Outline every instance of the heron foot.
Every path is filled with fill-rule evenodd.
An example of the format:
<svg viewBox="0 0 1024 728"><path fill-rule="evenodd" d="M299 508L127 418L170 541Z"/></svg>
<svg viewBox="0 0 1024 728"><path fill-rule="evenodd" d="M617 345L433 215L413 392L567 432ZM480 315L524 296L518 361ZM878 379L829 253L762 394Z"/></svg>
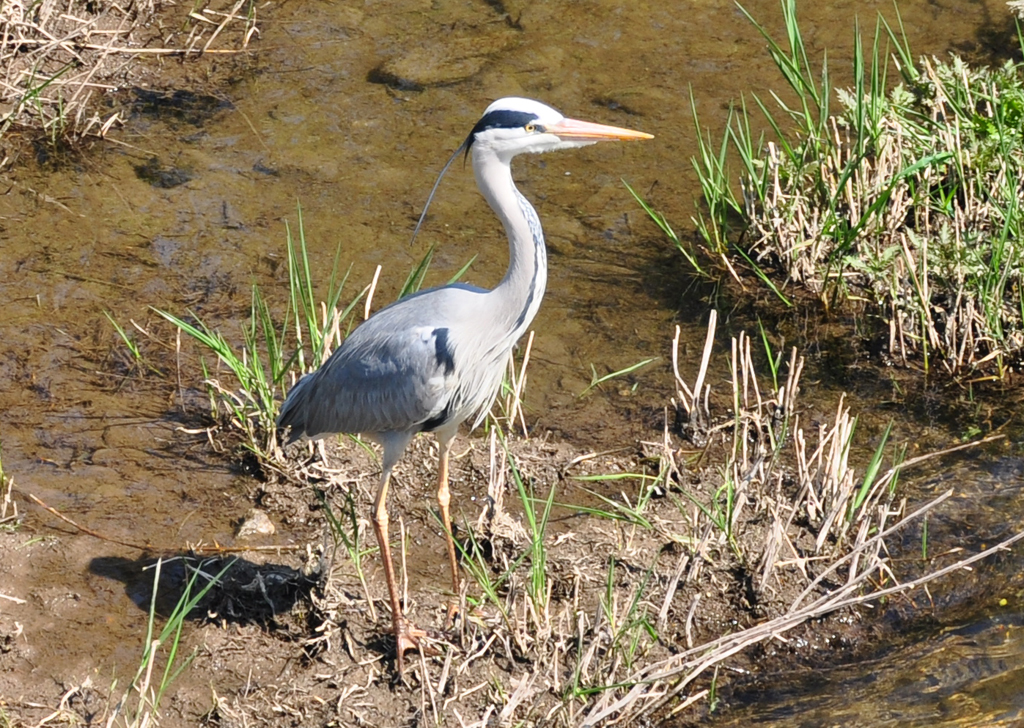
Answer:
<svg viewBox="0 0 1024 728"><path fill-rule="evenodd" d="M448 601L446 617L444 624L444 631L447 632L453 629L456 625L461 616L460 606L458 601Z"/></svg>
<svg viewBox="0 0 1024 728"><path fill-rule="evenodd" d="M441 653L431 645L420 641L432 639L432 635L403 617L395 620L394 629L396 644L396 664L398 676L403 679L404 671L404 653L411 650L418 651L425 656L433 656Z"/></svg>

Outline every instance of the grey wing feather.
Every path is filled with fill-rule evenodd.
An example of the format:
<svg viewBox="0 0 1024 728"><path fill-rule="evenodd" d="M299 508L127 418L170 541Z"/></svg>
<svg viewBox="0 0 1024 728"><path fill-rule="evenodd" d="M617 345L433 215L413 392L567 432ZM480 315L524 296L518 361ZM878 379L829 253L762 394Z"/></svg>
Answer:
<svg viewBox="0 0 1024 728"><path fill-rule="evenodd" d="M456 386L453 358L447 342L447 328L409 324L407 312L397 308L391 316L385 308L353 332L344 343L319 370L301 379L288 395L278 419L279 427L292 427L290 440L332 433L371 433L415 430L443 413Z"/></svg>

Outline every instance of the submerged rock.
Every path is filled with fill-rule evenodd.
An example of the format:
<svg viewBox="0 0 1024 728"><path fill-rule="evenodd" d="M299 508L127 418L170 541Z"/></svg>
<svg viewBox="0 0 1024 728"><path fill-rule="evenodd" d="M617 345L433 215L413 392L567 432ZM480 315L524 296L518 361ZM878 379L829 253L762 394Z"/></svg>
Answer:
<svg viewBox="0 0 1024 728"><path fill-rule="evenodd" d="M370 72L368 80L405 90L421 90L428 87L453 84L470 78L479 72L494 56L507 49L517 41L518 34L506 26L486 33L458 36L448 36L427 40L423 44L389 60Z"/></svg>
<svg viewBox="0 0 1024 728"><path fill-rule="evenodd" d="M134 170L138 178L157 188L168 189L181 185L193 179L195 175L191 170L181 167L163 165L158 157L154 156L145 162L134 166Z"/></svg>

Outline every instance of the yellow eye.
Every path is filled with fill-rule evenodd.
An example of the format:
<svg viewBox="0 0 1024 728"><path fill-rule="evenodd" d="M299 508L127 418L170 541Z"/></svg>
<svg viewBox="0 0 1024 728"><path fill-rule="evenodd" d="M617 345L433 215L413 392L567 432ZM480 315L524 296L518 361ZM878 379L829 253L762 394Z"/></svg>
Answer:
<svg viewBox="0 0 1024 728"><path fill-rule="evenodd" d="M536 124L532 122L525 124L525 130L529 133L533 133L536 129Z"/></svg>

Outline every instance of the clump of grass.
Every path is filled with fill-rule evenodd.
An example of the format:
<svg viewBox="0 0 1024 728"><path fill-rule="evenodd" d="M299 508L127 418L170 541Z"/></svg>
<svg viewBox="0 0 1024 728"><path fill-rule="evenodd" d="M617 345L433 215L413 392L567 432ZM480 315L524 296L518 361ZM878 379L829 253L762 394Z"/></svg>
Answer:
<svg viewBox="0 0 1024 728"><path fill-rule="evenodd" d="M323 297L319 297L308 255L302 216L300 207L296 237L286 225L286 243L289 289L289 302L282 319L276 318L271 305L257 284L252 284L250 314L247 324L242 328L240 346L194 313L181 316L160 310L154 311L197 342L203 352L216 358L217 368L213 370L204 359L202 366L214 418L242 437L243 446L265 465L277 467L285 464L284 456L277 444L275 421L283 394L299 377L320 367L358 323L358 314L367 318L380 271L379 265L372 281L342 306L350 270L340 273L340 246ZM421 289L434 252L430 249L408 275L400 291L399 298ZM503 399L513 416L521 412L518 398L525 375L524 369L505 389L509 396ZM449 282L456 282L472 264L472 258ZM111 320L127 345L129 340L121 328ZM357 307L360 301L365 302L361 312Z"/></svg>
<svg viewBox="0 0 1024 728"><path fill-rule="evenodd" d="M623 368L603 375L599 375L595 366L591 363L591 382L578 396L582 398L592 390L609 381L626 376L641 369L651 363L657 360L657 357L642 360L636 363ZM637 383L634 383L632 389L635 389Z"/></svg>
<svg viewBox="0 0 1024 728"><path fill-rule="evenodd" d="M212 371L203 362L203 370L215 419L223 419L243 436L243 445L265 463L278 463L281 457L276 441L276 420L278 394L284 390L290 372L296 369L299 375L317 368L343 340L342 331L353 327L356 304L373 293L371 286L364 287L344 308L338 308L348 279L348 272L340 276L337 255L323 303L317 303L300 208L297 239L287 227L287 259L289 279L289 305L282 321L278 323L258 285L253 283L249 321L242 331L242 343L239 347L195 314L183 317L159 310L155 312L195 340L231 373L233 380L223 381L221 371Z"/></svg>
<svg viewBox="0 0 1024 728"><path fill-rule="evenodd" d="M251 0L204 2L189 6L174 28L158 40L166 47L156 47L145 38L146 28L154 23L157 6L151 1L135 3L129 8L113 5L101 7L87 0L72 0L59 7L47 3L7 2L0 4L0 102L5 110L0 116L0 138L13 127L35 131L53 148L81 140L88 135L103 136L123 120L123 111L103 111L97 97L111 89L135 86L135 66L143 56L239 52L247 46L256 32L256 3ZM240 36L222 31L240 26ZM0 169L8 162L5 156L0 162Z"/></svg>
<svg viewBox="0 0 1024 728"><path fill-rule="evenodd" d="M1024 246L1020 245L1024 216L1019 190L1024 182L1024 64L1009 62L998 68L974 68L958 58L914 60L903 33L879 17L867 51L859 27L854 29L853 88L834 89L827 58L818 67L811 61L797 21L795 0L782 0L786 39L779 42L747 13L764 38L787 93L751 97L770 135L758 133L745 98L734 108L720 142L700 122L692 99L699 143L694 165L701 183L705 208L694 222L710 251L753 269L783 300L783 282L799 284L817 294L828 308L863 305L894 359L919 361L927 370L937 363L950 374L961 375L980 370L1000 378L1024 357ZM729 159L739 159L739 190Z"/></svg>
<svg viewBox="0 0 1024 728"><path fill-rule="evenodd" d="M665 498L650 519L663 534L681 528L685 535L672 534L672 543L684 546L672 571L661 570L661 584L651 584L647 571L633 578L633 594L648 593L627 599L618 624L631 626L628 637L612 642L620 666L630 665L624 673L607 672L609 678L575 694L587 694L583 716L574 725L599 726L612 719L624 724L669 709L673 715L700 700L712 701L716 679L697 681L737 652L821 614L884 596L889 590L875 585L893 582L886 538L920 519L949 496L949 492L905 516L905 503L899 499L895 488L902 468L920 461L905 461L905 447L892 445L892 423L885 428L868 463L861 468L852 463L858 424L841 397L834 416L807 433L797 404L803 361L793 349L786 365L762 335L771 381L763 385L755 367L751 338L742 333L731 341L726 397L717 398L706 378L712 347L706 346L692 387L680 376L678 351L672 355L677 384L677 421L696 424L682 431L701 444L697 455L687 458L666 431L663 443L647 443L665 473ZM750 600L762 608L796 580L803 588L765 623L699 644L692 637L692 624L700 619L702 591L691 589L709 574L744 573ZM686 648L666 658L645 650L668 631L672 612L683 628ZM697 472L706 453L717 441L725 447L724 462L702 467L710 476L701 488L693 488L683 474ZM677 507L684 520L670 520L665 509L666 502ZM942 570L918 578L916 586L947 572ZM713 340L717 316L711 316L707 341ZM676 602L687 593L688 608ZM713 407L718 400L725 404L724 412Z"/></svg>
<svg viewBox="0 0 1024 728"><path fill-rule="evenodd" d="M370 616L373 621L377 619L373 599L368 588L364 567L364 557L379 549L375 547L367 548L362 546L366 530L366 521L360 517L355 492L350 488L345 490L342 496L344 511L340 518L334 511L331 502L322 491L317 490L316 494L327 520L329 534L334 544L334 551L344 548L361 585L366 598Z"/></svg>
<svg viewBox="0 0 1024 728"><path fill-rule="evenodd" d="M533 623L542 629L542 634L550 629L550 619L548 615L551 599L551 584L547 571L547 551L545 540L555 494L555 488L551 487L546 498L540 502L541 510L538 515L536 508L538 499L534 497L533 485L527 483L514 460L510 458L509 465L516 491L520 498L525 518L528 547L525 553L528 557L529 568L526 586Z"/></svg>
<svg viewBox="0 0 1024 728"><path fill-rule="evenodd" d="M704 427L704 440L723 430L730 433L726 462L718 468L720 485L706 498L683 488L679 508L694 512L692 539L708 541L709 536L731 550L743 568L758 574L757 590L769 589L782 549L797 550L816 558L838 558L867 534L882 530L887 519L902 512L894 503L896 484L905 449L896 447L891 454L891 467L880 473L890 441L892 422L882 434L874 454L859 479L851 462L857 423L841 396L833 421L819 424L817 432L805 433L796 404L804 362L793 348L788 364L785 379L781 379L781 356L772 351L767 336L761 335L772 379L766 392L756 372L751 339L743 332L731 342L730 361L731 389L729 418L713 428ZM691 392L698 391L709 364L710 349L706 347L695 387L691 390L675 368L680 416L710 422L710 391L705 391L700 406ZM739 543L737 531L743 519L768 520L772 525L752 553ZM665 468L677 472L683 468L670 448L665 447L662 457L673 461ZM794 520L806 522L805 536L794 537ZM710 316L708 340L712 340L717 316Z"/></svg>
<svg viewBox="0 0 1024 728"><path fill-rule="evenodd" d="M467 593L467 600L473 606L489 604L497 608L502 621L521 654L539 655L544 653L543 645L554 629L550 610L552 602L552 581L548 572L548 550L546 541L557 489L553 485L543 499L536 496L532 479L524 473L511 450L502 424L493 418L489 425L489 436L491 452L489 495L489 507L477 523L477 531L489 540L491 549L485 549L480 537L471 529L466 541L458 545L465 569L481 592L480 598ZM505 520L505 533L520 551L513 559L505 552L497 565L485 552L493 549L496 518ZM503 509L503 496L507 486L519 497L515 507L522 513L522 522L511 524ZM518 604L515 597L525 593L527 600Z"/></svg>
<svg viewBox="0 0 1024 728"><path fill-rule="evenodd" d="M205 573L201 564L189 568L189 577L177 602L159 634L155 633L157 595L163 562L160 558L153 567L154 577L148 624L142 657L134 677L108 719L107 726L122 725L126 728L142 728L160 723L160 705L171 684L191 663L198 653L198 648L183 658L179 654L185 621L207 593L219 583L232 565L232 560L215 575ZM162 671L157 667L158 657L164 662ZM116 681L110 692L117 692Z"/></svg>

